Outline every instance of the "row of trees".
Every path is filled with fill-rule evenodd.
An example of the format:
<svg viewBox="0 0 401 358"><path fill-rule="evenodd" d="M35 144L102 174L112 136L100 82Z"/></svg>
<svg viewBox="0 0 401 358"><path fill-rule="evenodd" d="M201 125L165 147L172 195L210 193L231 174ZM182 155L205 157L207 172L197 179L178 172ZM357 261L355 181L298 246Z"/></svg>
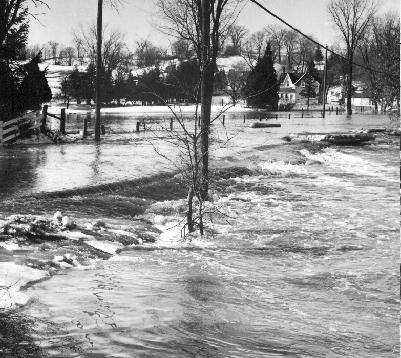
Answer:
<svg viewBox="0 0 401 358"><path fill-rule="evenodd" d="M319 62L323 60L323 55L319 47L311 41L305 38L293 30L285 28L279 25L270 25L259 31L250 34L244 26L234 25L229 30L228 42L222 54L227 56L238 55L243 56L247 61L250 67L254 67L258 59L262 57L268 42L270 42L273 48L272 57L275 63L279 63L286 67L288 71L304 72L307 67L307 63L310 58L314 58L315 61Z"/></svg>
<svg viewBox="0 0 401 358"><path fill-rule="evenodd" d="M361 42L358 47L357 57L359 61L369 68L376 69L375 71L362 71L362 76L369 92L369 96L375 105L377 111L379 102L385 110L386 106L391 106L395 100L399 108L400 102L400 85L399 81L400 65L400 53L399 49L400 37L400 22L398 14L391 12L381 18L375 17Z"/></svg>

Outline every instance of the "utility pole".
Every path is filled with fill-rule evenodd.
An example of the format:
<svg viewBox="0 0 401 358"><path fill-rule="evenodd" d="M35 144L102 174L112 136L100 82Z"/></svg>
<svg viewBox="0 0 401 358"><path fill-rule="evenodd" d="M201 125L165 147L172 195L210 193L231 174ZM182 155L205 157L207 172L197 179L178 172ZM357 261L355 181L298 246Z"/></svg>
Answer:
<svg viewBox="0 0 401 358"><path fill-rule="evenodd" d="M102 67L102 22L103 4L103 0L98 0L98 4L97 27L97 55L96 78L96 107L95 130L95 141L100 141L100 129L101 125L100 120L101 98L101 89Z"/></svg>
<svg viewBox="0 0 401 358"><path fill-rule="evenodd" d="M325 118L326 110L326 96L327 78L327 53L328 53L327 49L327 45L326 43L325 50L325 61L324 72L323 91L323 108L322 117Z"/></svg>

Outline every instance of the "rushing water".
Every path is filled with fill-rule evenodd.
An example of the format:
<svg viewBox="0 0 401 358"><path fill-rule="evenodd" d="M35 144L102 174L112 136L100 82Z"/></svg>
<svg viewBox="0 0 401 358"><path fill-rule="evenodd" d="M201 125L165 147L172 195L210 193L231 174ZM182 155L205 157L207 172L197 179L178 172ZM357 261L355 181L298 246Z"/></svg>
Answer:
<svg viewBox="0 0 401 358"><path fill-rule="evenodd" d="M369 146L316 148L307 144L284 143L280 138L289 133L322 133L383 125L385 118L355 116L351 119L341 116L325 119L282 120L283 128L257 130L244 127L241 119L231 119L224 131L220 125L214 129L215 144L229 142L213 152L213 166L227 168L225 174L217 175L213 191L214 220L208 223L208 233L204 238L196 237L190 241L181 239L177 225L181 219L184 200L166 194L165 200L133 190L71 194L71 196L37 197L33 201L15 198L29 180L29 192L60 190L106 183L159 173L162 160L151 155L152 146L148 143L130 135L111 135L99 148L89 144L39 148L34 164L24 148L14 149L18 160L26 155L27 166L23 168L30 176L20 180L5 195L3 211L31 212L36 210L51 216L58 205L83 222L100 218L118 225L127 225L138 219L149 222L162 233L156 242L133 247L107 260L95 260L89 268L64 270L47 281L35 285L28 290L36 298L23 311L41 320L36 339L52 356L67 357L347 357L399 357L398 320L399 309L398 240L398 142L389 138ZM39 175L49 175L50 158L60 158L54 176L72 175L71 179L45 180ZM135 203L138 217L130 218L134 197L140 198ZM96 160L97 176L86 166ZM161 195L160 180L153 187ZM11 150L5 150L1 155L6 158ZM130 125L120 121L119 128ZM163 151L172 149L162 144Z"/></svg>

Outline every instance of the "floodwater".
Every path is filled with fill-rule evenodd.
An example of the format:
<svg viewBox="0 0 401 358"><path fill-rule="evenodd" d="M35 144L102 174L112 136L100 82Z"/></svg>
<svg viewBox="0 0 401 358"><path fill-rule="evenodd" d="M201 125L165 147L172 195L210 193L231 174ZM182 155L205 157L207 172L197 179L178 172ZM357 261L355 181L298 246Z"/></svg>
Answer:
<svg viewBox="0 0 401 358"><path fill-rule="evenodd" d="M162 143L159 137L168 135L167 131L132 134L111 134L98 146L91 143L0 150L0 165L8 169L8 175L3 171L1 193L4 199L0 214L38 212L51 216L58 205L82 222L100 219L115 225L131 225L141 219L162 232L155 242L132 247L107 260L94 260L89 267L61 271L49 280L33 285L28 291L34 298L23 311L41 321L35 334L36 341L53 357L356 357L399 357L399 298L398 239L399 141L389 138L368 146L316 148L305 143L285 143L281 138L288 133L323 133L387 125L387 118L375 116L330 116L326 119L280 119L283 128L252 129L244 125L241 117L231 119L227 114L226 127L217 122L213 129L213 168L225 168L225 174L217 174L213 186L212 221L207 222L208 235L185 240L181 238L179 228L185 200L164 192L156 177L152 196L136 189L92 192L79 191L66 195L65 190L85 187L154 175L169 169L153 151L154 142L165 153L174 157L174 148ZM133 128L137 118L108 118L108 125L120 132ZM19 194L58 191L51 197L40 194L31 199L18 198ZM132 215L134 198L137 215Z"/></svg>

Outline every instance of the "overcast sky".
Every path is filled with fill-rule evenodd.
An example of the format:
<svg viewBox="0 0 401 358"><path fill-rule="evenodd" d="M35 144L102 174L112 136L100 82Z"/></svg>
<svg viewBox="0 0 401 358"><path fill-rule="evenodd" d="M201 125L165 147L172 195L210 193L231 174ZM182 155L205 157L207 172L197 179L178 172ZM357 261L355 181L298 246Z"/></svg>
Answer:
<svg viewBox="0 0 401 358"><path fill-rule="evenodd" d="M39 21L31 20L29 39L29 44L42 44L52 40L66 45L71 43L73 30L79 28L80 25L92 24L96 22L97 0L47 0L51 10L44 9L36 10L44 14L38 16ZM136 40L146 38L161 46L168 47L169 38L155 29L155 25L160 21L153 0L125 0L125 5L121 8L119 13L109 8L105 8L104 21L111 28L120 30L125 34L128 45L133 47ZM331 44L336 41L336 34L333 26L330 22L327 7L328 0L259 0L262 4L291 24L305 32L312 35L321 42ZM248 2L240 15L238 22L247 27L251 32L260 30L265 26L272 23L276 23L272 17L252 3ZM389 10L400 11L400 0L381 0L379 14Z"/></svg>

